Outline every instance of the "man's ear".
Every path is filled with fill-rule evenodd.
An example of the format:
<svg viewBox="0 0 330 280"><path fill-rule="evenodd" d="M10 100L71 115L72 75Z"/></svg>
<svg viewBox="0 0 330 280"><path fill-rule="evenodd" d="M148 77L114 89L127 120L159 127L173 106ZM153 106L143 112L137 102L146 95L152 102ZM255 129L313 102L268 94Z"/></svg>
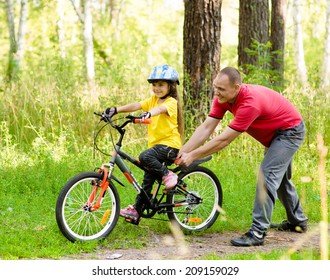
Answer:
<svg viewBox="0 0 330 280"><path fill-rule="evenodd" d="M240 90L241 84L235 84L235 90L238 91Z"/></svg>

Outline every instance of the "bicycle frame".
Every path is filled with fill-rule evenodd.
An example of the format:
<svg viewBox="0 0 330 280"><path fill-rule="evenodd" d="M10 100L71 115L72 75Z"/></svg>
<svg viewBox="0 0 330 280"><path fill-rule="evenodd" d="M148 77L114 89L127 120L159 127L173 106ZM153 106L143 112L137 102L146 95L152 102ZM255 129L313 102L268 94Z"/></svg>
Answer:
<svg viewBox="0 0 330 280"><path fill-rule="evenodd" d="M124 161L125 158L127 160L139 168L145 171L147 171L144 167L140 165L140 162L127 153L121 149L121 147L116 145L115 150L109 163L109 170L108 175L109 181L112 177L112 173L114 169L115 165L117 165L120 170L124 175L128 181L134 188L138 193L140 193L142 189L142 187L134 176L130 169L126 164ZM107 165L103 165L104 168ZM118 179L115 181L119 181Z"/></svg>
<svg viewBox="0 0 330 280"><path fill-rule="evenodd" d="M111 179L113 179L121 185L124 186L122 182L112 175L112 174L116 164L119 169L133 187L138 193L142 193L142 187L131 171L130 169L124 161L127 160L134 165L140 169L146 172L150 172L140 164L141 163L121 148L123 140L126 130L122 128L131 122L136 123L142 123L149 124L150 120L139 121L138 122L136 118L132 118L120 126L115 126L111 120L108 121L112 127L116 129L120 133L120 137L118 142L116 143L109 163L103 164L101 168L97 171L100 173L103 173L104 175L101 185L101 191L95 205L92 208L91 205L95 198L98 185L94 187L87 203L88 207L90 207L90 211L95 211L100 207L103 195L107 188ZM158 192L160 184L159 183L154 192L152 199L154 199ZM109 168L109 170L106 169Z"/></svg>
<svg viewBox="0 0 330 280"><path fill-rule="evenodd" d="M116 164L119 169L124 175L128 181L138 193L142 193L143 189L142 187L134 176L130 169L124 161L127 160L138 168L146 172L151 172L141 165L139 161L126 152L121 148L123 139L126 131L123 127L132 122L135 123L143 123L147 124L150 123L150 120L143 120L146 122L137 121L136 117L130 116L131 118L120 126L115 126L111 120L108 121L112 127L116 129L120 133L120 137L118 142L116 143L109 163L103 164L101 168L97 171L100 173L103 173L104 175L101 185L101 191L97 200L95 206L91 207L90 205L95 197L96 193L95 187L93 190L89 200L87 204L90 208L90 211L95 211L100 207L104 193L106 190L111 180L112 179L124 187L124 184L114 176L112 174ZM165 203L160 203L165 195L164 193L163 195L154 209L160 210L169 206L179 206L188 205L188 203L179 203L174 205ZM159 191L161 183L161 179L159 179L157 186L154 190L153 194L150 200L150 202L154 201ZM200 160L195 161L196 166L202 162L209 160L209 156L208 158ZM178 189L179 192L187 192L184 186L180 186ZM181 168L178 167L173 170L175 172L181 171ZM190 195L195 196L194 193ZM109 171L106 169L109 168Z"/></svg>

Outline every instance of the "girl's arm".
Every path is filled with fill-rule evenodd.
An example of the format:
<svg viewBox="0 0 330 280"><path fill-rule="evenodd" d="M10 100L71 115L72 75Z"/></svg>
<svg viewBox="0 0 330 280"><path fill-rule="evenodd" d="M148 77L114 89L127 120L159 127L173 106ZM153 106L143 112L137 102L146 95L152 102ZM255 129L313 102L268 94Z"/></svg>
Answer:
<svg viewBox="0 0 330 280"><path fill-rule="evenodd" d="M132 112L142 109L141 104L139 102L136 102L128 104L121 106L117 107L117 113L124 112Z"/></svg>
<svg viewBox="0 0 330 280"><path fill-rule="evenodd" d="M159 115L163 113L167 113L167 108L164 106L159 106L155 107L149 110L149 113L152 115L150 116L155 116Z"/></svg>

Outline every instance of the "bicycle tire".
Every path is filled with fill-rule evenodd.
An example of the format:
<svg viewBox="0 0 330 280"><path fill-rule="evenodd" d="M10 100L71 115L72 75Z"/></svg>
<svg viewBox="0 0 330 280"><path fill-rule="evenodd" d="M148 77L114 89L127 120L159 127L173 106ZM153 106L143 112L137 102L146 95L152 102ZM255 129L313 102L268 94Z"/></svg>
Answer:
<svg viewBox="0 0 330 280"><path fill-rule="evenodd" d="M181 229L189 231L202 231L212 226L219 215L219 209L222 205L222 187L220 182L216 175L212 171L205 167L201 166L197 166L185 172L181 172L178 177L183 181L188 192L192 193L194 195L188 195L176 190L167 194L167 204L178 205L182 204L182 206L171 207L167 207L167 214L170 221L178 224Z"/></svg>
<svg viewBox="0 0 330 280"><path fill-rule="evenodd" d="M102 174L95 172L86 172L77 175L70 179L61 190L56 203L56 220L59 228L63 235L69 240L73 242L78 241L87 241L103 239L109 235L117 223L119 217L120 205L120 199L117 190L111 181L103 197L101 207L95 211L89 211L84 208L92 191L93 186L92 181L101 182L103 178ZM96 201L98 194L95 199Z"/></svg>

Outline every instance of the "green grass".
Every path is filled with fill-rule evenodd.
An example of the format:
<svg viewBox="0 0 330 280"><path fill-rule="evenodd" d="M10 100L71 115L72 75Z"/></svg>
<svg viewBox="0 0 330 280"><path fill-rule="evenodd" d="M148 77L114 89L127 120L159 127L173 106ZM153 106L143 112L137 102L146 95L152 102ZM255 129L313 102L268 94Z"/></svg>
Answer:
<svg viewBox="0 0 330 280"><path fill-rule="evenodd" d="M77 129L71 119L71 132L51 125L48 131L35 125L39 121L29 123L29 128L32 134L25 140L9 127L9 122L3 121L0 127L1 138L0 197L0 213L1 218L0 237L2 241L0 255L2 259L19 259L60 258L65 255L94 252L101 247L110 249L121 248L143 248L153 234L162 234L171 232L168 223L144 219L140 226L134 227L120 220L115 229L107 239L101 242L71 243L64 238L57 227L55 219L55 204L59 191L68 179L80 172L93 170L108 159L98 154L93 159L92 146L93 125L98 121L90 114L84 113L85 123L86 137L80 136L81 129ZM223 151L214 155L213 160L205 164L220 178L223 189L223 207L225 214L207 232L243 231L250 227L257 171L263 152L263 148L246 135L242 136ZM319 158L315 136L317 132L314 128L308 132L310 138L297 153L294 163L294 180L305 211L312 224L320 221L320 201L318 165ZM134 127L129 131L125 148L136 157L145 147L145 132L139 127ZM325 139L330 139L327 120L319 124L318 120L323 120L327 110L314 111L310 117L311 122L317 123L317 129L322 131ZM120 194L122 206L133 203L136 193L126 182L127 187L117 186ZM284 253L275 251L267 254L227 256L231 259L277 259ZM286 217L282 205L277 202L273 216L273 221L280 221ZM290 258L317 259L318 254L307 251L306 254L292 255ZM135 175L140 181L143 174L139 171ZM118 171L115 175L125 182L126 181ZM34 109L30 108L31 119ZM204 258L213 258L211 255ZM63 128L68 124L62 124ZM160 216L166 220L166 216Z"/></svg>
<svg viewBox="0 0 330 280"><path fill-rule="evenodd" d="M15 150L21 158L15 165L9 165L1 167L0 184L1 189L0 196L0 212L1 218L0 237L2 242L0 255L2 259L19 259L60 258L65 255L76 254L84 252L94 252L99 246L110 249L121 248L143 248L153 234L162 234L171 232L165 215L159 217L166 220L162 222L144 219L140 226L134 227L120 219L115 229L106 240L98 242L77 243L73 244L64 238L57 227L55 219L55 203L60 189L68 179L77 173L90 170L99 165L104 159L100 157L93 159L91 150L87 147L82 149L78 153L66 154L53 154L44 147L44 153L39 146L39 155L32 150L29 154ZM226 214L220 219L207 232L243 231L250 227L257 168L259 160L262 154L262 147L252 146L255 151L253 156L248 153L236 153L239 143L227 150L214 156L213 160L207 163L208 167L215 171L222 184L224 196L223 207ZM320 221L320 207L320 199L317 180L306 183L301 182L300 177L304 175L304 168L300 168L303 163L314 168L308 174L317 176L317 157L311 162L306 162L306 153L302 152L296 158L295 180L298 191L303 198L302 202L307 215L312 223ZM126 182L127 187L117 186L120 193L122 206L133 203L136 193ZM277 251L270 254L246 256L230 256L230 258L245 259L252 258L276 259L278 255ZM282 206L278 203L275 208L273 219L279 221L286 217ZM132 153L138 155L139 149L133 145L128 145ZM245 141L247 146L255 145L247 139L239 139ZM306 254L306 259L315 258L314 254ZM138 179L142 179L142 174L136 173Z"/></svg>

